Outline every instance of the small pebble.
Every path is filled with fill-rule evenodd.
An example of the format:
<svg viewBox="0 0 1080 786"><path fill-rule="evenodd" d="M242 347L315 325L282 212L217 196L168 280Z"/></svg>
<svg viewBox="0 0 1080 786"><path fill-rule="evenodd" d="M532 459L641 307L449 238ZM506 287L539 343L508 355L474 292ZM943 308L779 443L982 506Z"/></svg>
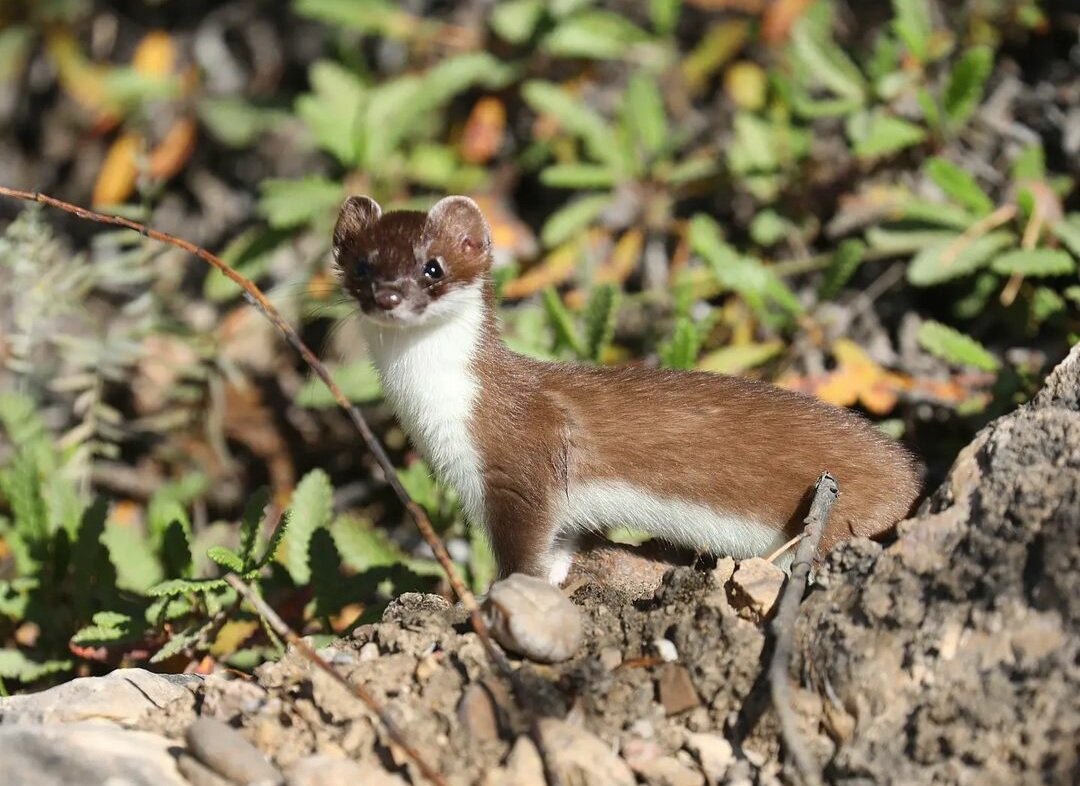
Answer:
<svg viewBox="0 0 1080 786"><path fill-rule="evenodd" d="M622 652L617 647L603 647L598 654L598 659L602 667L607 671L613 671L621 665L623 660Z"/></svg>
<svg viewBox="0 0 1080 786"><path fill-rule="evenodd" d="M236 784L267 786L280 784L284 781L277 769L244 737L237 730L225 723L216 719L204 717L197 720L188 727L185 736L188 747L196 758L215 772Z"/></svg>
<svg viewBox="0 0 1080 786"><path fill-rule="evenodd" d="M378 658L380 654L379 646L374 642L369 641L362 645L359 651L358 657L361 662L369 662Z"/></svg>
<svg viewBox="0 0 1080 786"><path fill-rule="evenodd" d="M678 651L674 643L665 638L657 638L652 643L654 648L661 659L666 662L676 662L679 658Z"/></svg>
<svg viewBox="0 0 1080 786"><path fill-rule="evenodd" d="M458 705L457 712L459 719L471 739L484 742L496 740L499 736L497 715L495 706L486 689L478 683L473 683L466 688Z"/></svg>

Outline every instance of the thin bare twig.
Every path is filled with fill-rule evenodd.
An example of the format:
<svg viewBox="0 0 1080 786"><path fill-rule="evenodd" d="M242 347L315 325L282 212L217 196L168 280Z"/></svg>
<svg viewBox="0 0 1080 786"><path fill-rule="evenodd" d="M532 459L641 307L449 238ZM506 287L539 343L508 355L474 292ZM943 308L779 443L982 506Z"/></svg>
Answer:
<svg viewBox="0 0 1080 786"><path fill-rule="evenodd" d="M352 683L335 669L286 624L276 612L245 582L236 575L230 573L224 578L246 600L277 634L294 646L299 653L362 702L375 714L386 729L390 737L415 763L424 776L439 786L447 786L445 779L412 747L394 721L374 697L361 683Z"/></svg>
<svg viewBox="0 0 1080 786"><path fill-rule="evenodd" d="M259 309L282 334L331 392L335 400L348 415L382 470L387 482L408 512L442 568L454 592L468 612L471 624L491 660L504 675L517 685L513 670L501 651L494 646L475 597L467 587L453 564L444 544L435 532L425 512L410 496L402 484L394 466L375 434L371 430L358 408L351 403L333 380L326 368L256 285L209 251L183 239L122 217L100 213L41 193L0 186L0 195L51 206L91 222L130 229L150 238L191 253L219 271L242 288L248 301Z"/></svg>
<svg viewBox="0 0 1080 786"><path fill-rule="evenodd" d="M790 574L772 624L775 646L769 665L768 674L773 704L779 720L783 742L804 782L810 786L818 786L821 782L821 770L807 750L799 732L790 701L789 664L793 645L794 629L800 604L804 594L808 576L822 536L830 509L839 495L837 481L825 471L816 481L814 498L805 521L804 536L800 542L793 561Z"/></svg>

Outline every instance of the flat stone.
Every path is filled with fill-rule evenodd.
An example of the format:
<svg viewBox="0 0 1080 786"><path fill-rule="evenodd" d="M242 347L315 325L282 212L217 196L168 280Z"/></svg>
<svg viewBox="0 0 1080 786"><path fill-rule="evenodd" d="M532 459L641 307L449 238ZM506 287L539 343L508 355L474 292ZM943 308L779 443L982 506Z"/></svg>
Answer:
<svg viewBox="0 0 1080 786"><path fill-rule="evenodd" d="M552 767L563 783L578 786L635 786L635 778L628 765L611 750L610 746L583 728L552 718L547 718L539 721L539 730Z"/></svg>
<svg viewBox="0 0 1080 786"><path fill-rule="evenodd" d="M759 557L755 557L740 562L729 583L731 602L741 616L756 621L764 620L772 610L787 576L781 568Z"/></svg>
<svg viewBox="0 0 1080 786"><path fill-rule="evenodd" d="M290 769L287 780L287 786L371 786L406 786L406 782L398 775L390 773L370 763L364 765L342 757L319 754L301 759Z"/></svg>
<svg viewBox="0 0 1080 786"><path fill-rule="evenodd" d="M623 655L620 649L616 647L603 647L598 654L598 659L602 667L607 671L613 671L619 667L623 661Z"/></svg>
<svg viewBox="0 0 1080 786"><path fill-rule="evenodd" d="M693 754L700 764L709 786L715 786L723 781L731 764L734 760L734 751L732 745L724 738L716 734L704 733L692 733L687 736L685 747Z"/></svg>
<svg viewBox="0 0 1080 786"><path fill-rule="evenodd" d="M284 782L281 774L240 732L223 722L213 718L203 717L190 724L184 736L192 754L211 769L236 784L258 784L267 786Z"/></svg>
<svg viewBox="0 0 1080 786"><path fill-rule="evenodd" d="M0 727L0 782L20 786L70 786L74 784L114 784L126 786L188 786L188 782L180 775L170 749L175 748L175 742L155 734L124 729L108 721L83 721L65 724L43 725L20 724Z"/></svg>
<svg viewBox="0 0 1080 786"><path fill-rule="evenodd" d="M471 739L480 742L487 742L499 739L498 719L495 705L487 690L480 683L472 683L465 690L458 704L457 713L460 721Z"/></svg>
<svg viewBox="0 0 1080 786"><path fill-rule="evenodd" d="M719 588L723 588L731 578L735 571L736 567L735 560L731 557L723 557L717 561L716 567L712 570L711 574L715 585Z"/></svg>
<svg viewBox="0 0 1080 786"><path fill-rule="evenodd" d="M674 715L699 706L700 699L689 673L685 666L675 663L668 663L662 668L658 682L659 699L667 715Z"/></svg>
<svg viewBox="0 0 1080 786"><path fill-rule="evenodd" d="M483 786L547 786L542 760L536 746L528 736L522 734L516 740L504 766L492 770L484 777Z"/></svg>
<svg viewBox="0 0 1080 786"><path fill-rule="evenodd" d="M641 774L650 786L704 786L705 778L701 773L672 757L668 756L655 759L642 770Z"/></svg>
<svg viewBox="0 0 1080 786"><path fill-rule="evenodd" d="M138 668L116 670L105 676L79 678L38 693L12 696L0 699L0 725L25 723L40 724L69 723L94 719L110 720L125 726L135 726L149 712L158 712L178 701L194 703L193 689L203 681L199 677L179 675L160 675Z"/></svg>

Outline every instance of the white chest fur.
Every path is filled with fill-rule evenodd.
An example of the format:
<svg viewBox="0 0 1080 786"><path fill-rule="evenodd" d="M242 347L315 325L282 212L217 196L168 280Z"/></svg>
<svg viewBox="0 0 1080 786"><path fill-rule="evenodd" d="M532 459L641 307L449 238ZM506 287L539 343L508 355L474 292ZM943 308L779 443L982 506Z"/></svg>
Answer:
<svg viewBox="0 0 1080 786"><path fill-rule="evenodd" d="M364 319L364 332L386 396L402 427L442 481L457 490L470 523L485 526L482 463L469 429L469 423L479 392L479 386L471 367L483 325L482 294L478 286L450 292L430 308L430 318L416 326L388 327Z"/></svg>

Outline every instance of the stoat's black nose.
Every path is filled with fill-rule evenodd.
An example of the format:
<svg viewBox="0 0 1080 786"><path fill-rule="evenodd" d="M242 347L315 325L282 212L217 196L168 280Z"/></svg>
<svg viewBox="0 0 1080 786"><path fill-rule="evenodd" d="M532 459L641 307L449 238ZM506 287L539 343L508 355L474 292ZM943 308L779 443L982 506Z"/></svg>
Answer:
<svg viewBox="0 0 1080 786"><path fill-rule="evenodd" d="M380 289L375 291L374 298L376 305L381 309L387 311L391 310L398 306L402 301L402 296L400 292L389 289Z"/></svg>

